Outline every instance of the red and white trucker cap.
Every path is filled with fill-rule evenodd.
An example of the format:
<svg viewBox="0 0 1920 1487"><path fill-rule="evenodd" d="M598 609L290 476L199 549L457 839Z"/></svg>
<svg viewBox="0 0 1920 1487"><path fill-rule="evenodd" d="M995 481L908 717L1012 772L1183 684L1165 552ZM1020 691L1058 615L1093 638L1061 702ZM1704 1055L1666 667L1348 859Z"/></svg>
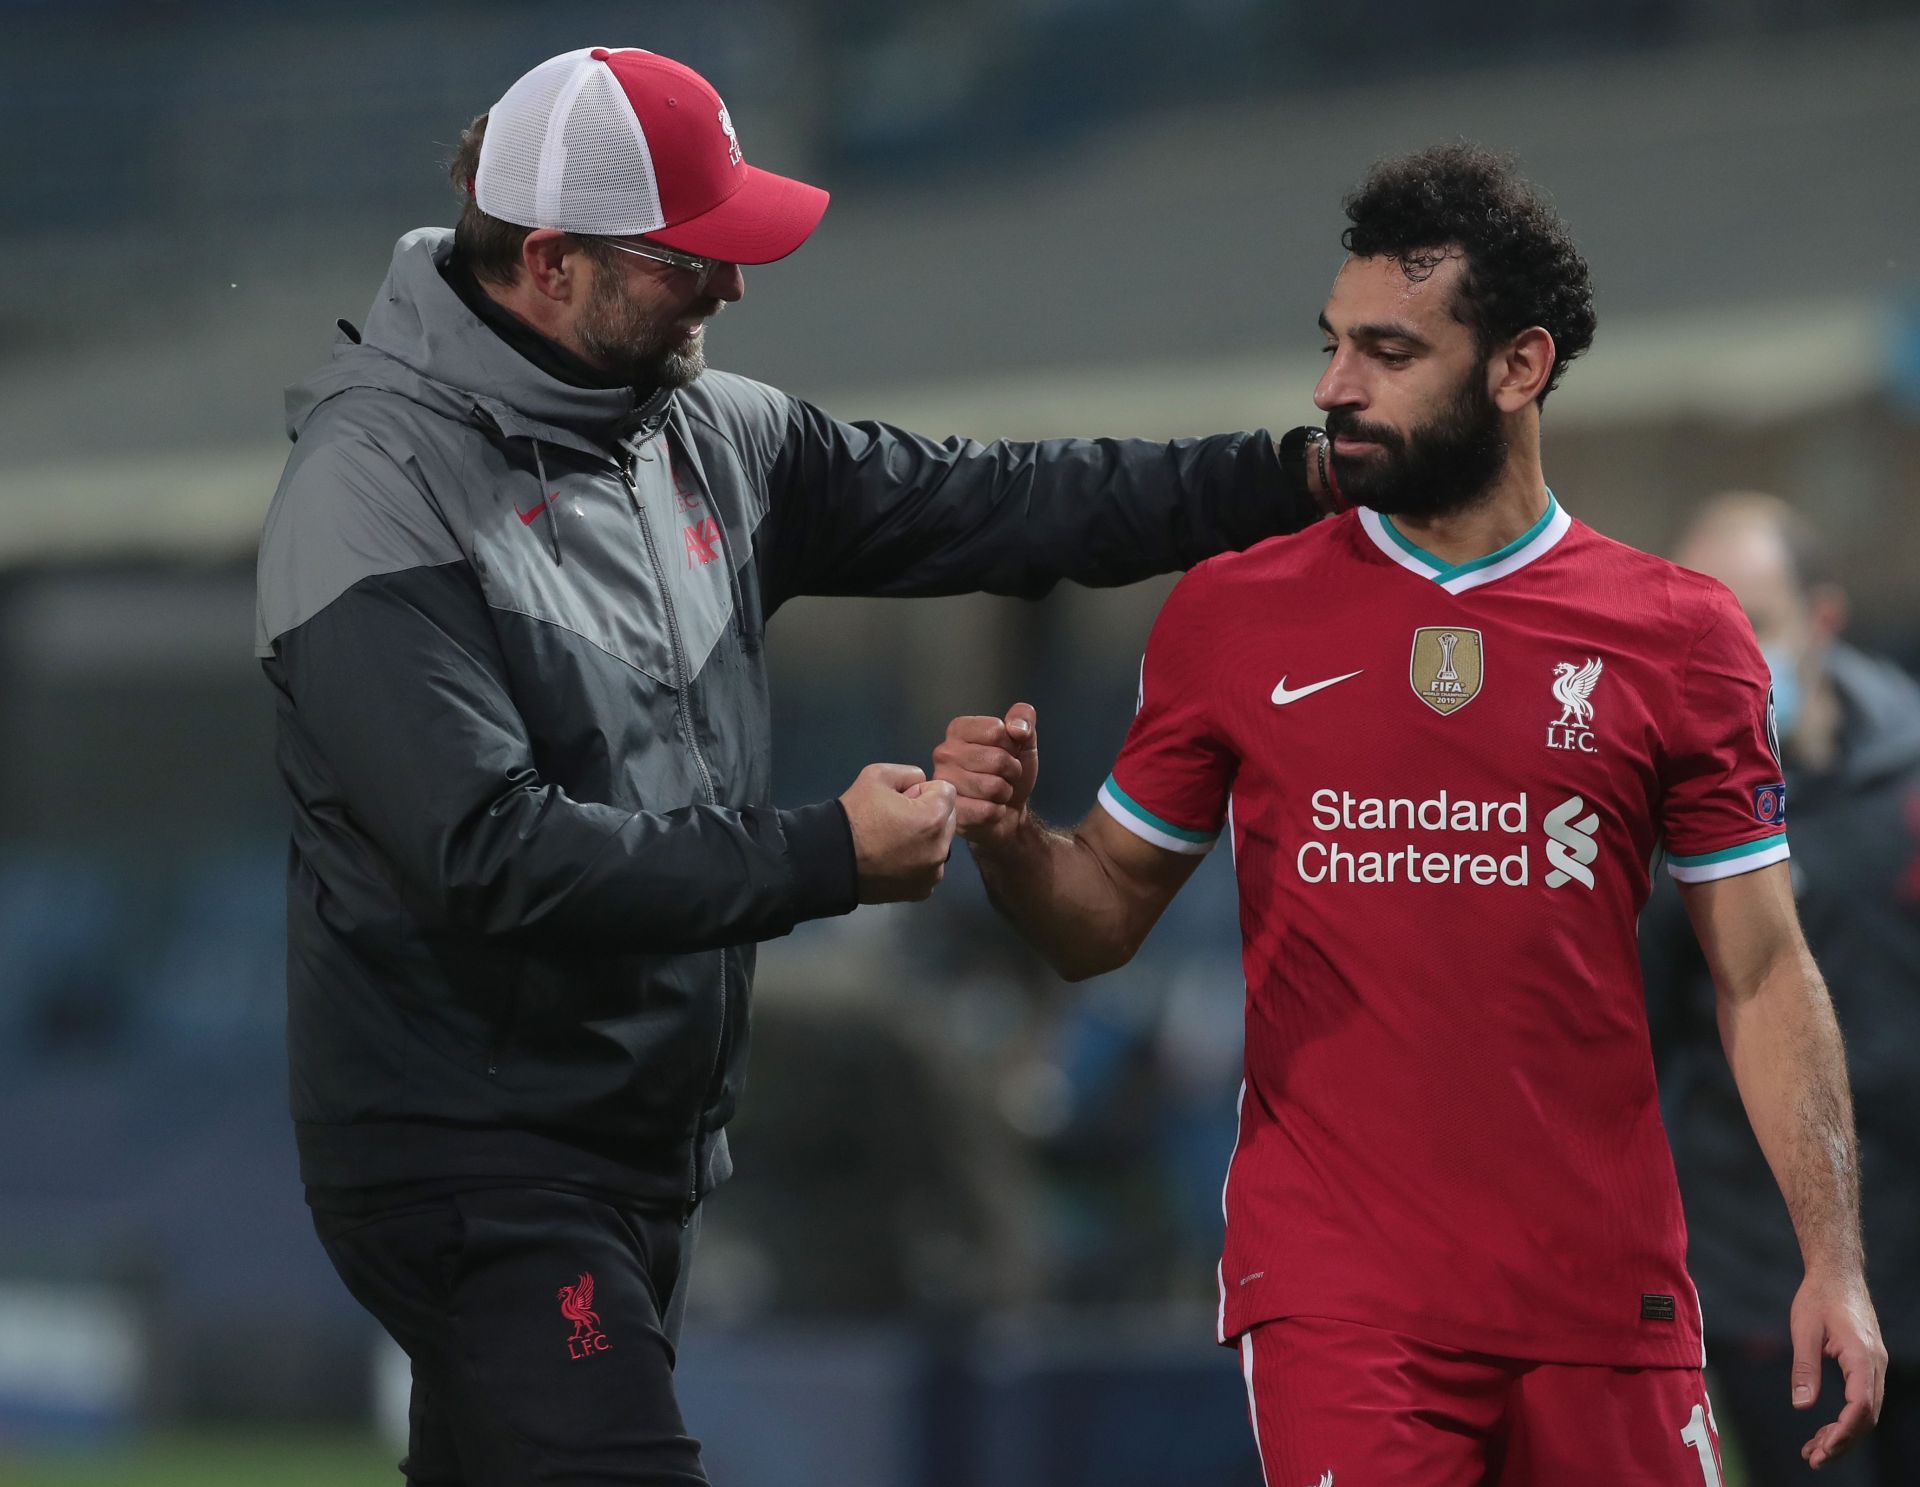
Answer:
<svg viewBox="0 0 1920 1487"><path fill-rule="evenodd" d="M795 251L818 225L830 198L827 191L746 165L730 115L716 91L699 75L676 61L644 50L595 47L554 56L521 77L490 110L472 189L480 210L515 225L603 236L642 235L685 253L745 264L770 263Z"/></svg>

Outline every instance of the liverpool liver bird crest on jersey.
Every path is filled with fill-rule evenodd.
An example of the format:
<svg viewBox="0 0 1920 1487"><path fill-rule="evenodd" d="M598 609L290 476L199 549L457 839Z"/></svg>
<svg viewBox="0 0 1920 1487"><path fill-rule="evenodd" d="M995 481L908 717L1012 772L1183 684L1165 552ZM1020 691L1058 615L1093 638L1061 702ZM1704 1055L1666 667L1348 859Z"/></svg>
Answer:
<svg viewBox="0 0 1920 1487"><path fill-rule="evenodd" d="M557 1294L562 1315L574 1324L574 1332L568 1341L569 1357L577 1362L596 1353L610 1350L610 1343L600 1330L597 1312L592 1308L596 1283L591 1273L582 1272L574 1285L560 1287Z"/></svg>
<svg viewBox="0 0 1920 1487"><path fill-rule="evenodd" d="M1553 697L1562 706L1559 718L1548 725L1547 744L1549 748L1587 753L1596 752L1590 726L1595 712L1592 695L1603 670L1603 661L1598 658L1588 658L1582 665L1561 661L1554 666Z"/></svg>

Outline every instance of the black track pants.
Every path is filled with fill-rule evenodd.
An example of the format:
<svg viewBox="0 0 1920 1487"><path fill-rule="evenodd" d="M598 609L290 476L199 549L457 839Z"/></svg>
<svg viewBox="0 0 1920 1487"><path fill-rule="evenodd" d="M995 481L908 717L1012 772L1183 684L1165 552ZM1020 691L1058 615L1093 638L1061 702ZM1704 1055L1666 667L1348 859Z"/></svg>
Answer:
<svg viewBox="0 0 1920 1487"><path fill-rule="evenodd" d="M677 1218L544 1189L498 1188L466 1192L365 1217L316 1212L314 1220L327 1254L349 1289L411 1357L413 1378L409 1451L402 1473L415 1487L517 1487L521 1484L706 1484L697 1442L687 1434L674 1394L672 1373L693 1235Z"/></svg>

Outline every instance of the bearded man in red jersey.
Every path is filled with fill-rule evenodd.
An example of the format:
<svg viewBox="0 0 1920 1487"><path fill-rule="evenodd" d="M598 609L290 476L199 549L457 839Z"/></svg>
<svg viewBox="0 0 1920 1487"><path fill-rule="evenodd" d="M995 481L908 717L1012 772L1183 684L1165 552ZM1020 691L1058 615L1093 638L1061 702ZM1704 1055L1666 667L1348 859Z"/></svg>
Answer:
<svg viewBox="0 0 1920 1487"><path fill-rule="evenodd" d="M1573 518L1544 481L1540 407L1595 328L1587 268L1560 221L1502 159L1459 145L1383 163L1347 203L1346 258L1319 321L1330 363L1316 390L1348 512L1309 531L1200 563L1172 592L1148 641L1138 713L1096 807L1073 832L1045 827L1026 808L1038 767L1034 710L956 719L935 756L996 907L1067 977L1089 977L1127 962L1215 838L1229 831L1239 882L1247 991L1245 1081L1226 1192L1218 1338L1239 1349L1270 1487L1344 1483L1720 1487L1720 1468L1679 1196L1657 1102L1634 935L1653 863L1663 855L1714 971L1725 1050L1800 1237L1807 1273L1792 1310L1794 1402L1812 1406L1823 1352L1840 1360L1846 1399L1802 1452L1814 1467L1841 1453L1877 1420L1886 1357L1864 1279L1853 1122L1838 1027L1795 918L1767 669L1739 607L1721 584L1608 540Z"/></svg>

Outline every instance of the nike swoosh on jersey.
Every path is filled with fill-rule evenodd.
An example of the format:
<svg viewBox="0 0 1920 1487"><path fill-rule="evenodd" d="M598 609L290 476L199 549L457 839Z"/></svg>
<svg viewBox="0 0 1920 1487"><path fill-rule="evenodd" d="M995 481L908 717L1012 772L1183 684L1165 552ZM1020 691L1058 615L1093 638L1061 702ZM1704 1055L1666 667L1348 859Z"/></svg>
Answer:
<svg viewBox="0 0 1920 1487"><path fill-rule="evenodd" d="M1311 695L1362 673L1361 669L1292 690L1288 690L1285 675L1271 694L1271 700L1274 704L1283 706Z"/></svg>

